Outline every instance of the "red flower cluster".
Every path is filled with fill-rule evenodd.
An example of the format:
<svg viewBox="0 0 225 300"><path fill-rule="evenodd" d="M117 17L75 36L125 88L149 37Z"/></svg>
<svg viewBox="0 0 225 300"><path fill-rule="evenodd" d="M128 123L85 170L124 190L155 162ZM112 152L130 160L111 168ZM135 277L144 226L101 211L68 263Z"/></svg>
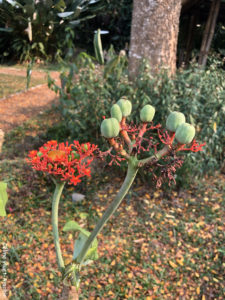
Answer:
<svg viewBox="0 0 225 300"><path fill-rule="evenodd" d="M177 151L189 151L194 152L203 151L203 149L202 149L206 144L206 142L202 144L199 144L195 141L197 140L193 140L189 148L185 148L185 146L186 145L182 144L177 148Z"/></svg>
<svg viewBox="0 0 225 300"><path fill-rule="evenodd" d="M63 143L59 143L53 140L48 142L38 149L39 151L36 150L30 151L27 161L35 170L46 172L52 175L57 179L63 181L67 181L71 184L76 185L81 181L80 178L84 176L90 176L91 172L89 166L93 159L94 151L97 150L97 146L89 143L84 144L80 144L78 141L74 141L73 144Z"/></svg>

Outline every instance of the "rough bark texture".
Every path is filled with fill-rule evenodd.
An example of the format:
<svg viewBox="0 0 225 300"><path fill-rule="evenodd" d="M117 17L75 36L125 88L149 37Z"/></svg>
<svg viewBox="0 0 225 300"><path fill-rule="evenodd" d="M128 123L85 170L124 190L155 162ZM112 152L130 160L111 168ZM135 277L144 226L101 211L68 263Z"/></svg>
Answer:
<svg viewBox="0 0 225 300"><path fill-rule="evenodd" d="M157 72L161 67L168 68L170 73L174 73L176 69L176 59L177 43L179 27L179 20L181 8L181 0L133 0L133 12L132 21L131 38L129 58L129 68L130 78L133 79L137 74L140 63L143 58L147 59L153 72Z"/></svg>

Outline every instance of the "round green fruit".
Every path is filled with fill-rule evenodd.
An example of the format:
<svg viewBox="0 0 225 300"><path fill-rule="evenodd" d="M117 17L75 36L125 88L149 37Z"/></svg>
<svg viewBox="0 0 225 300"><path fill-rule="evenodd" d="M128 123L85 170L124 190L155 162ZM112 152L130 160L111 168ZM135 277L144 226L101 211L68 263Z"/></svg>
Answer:
<svg viewBox="0 0 225 300"><path fill-rule="evenodd" d="M119 105L118 104L114 104L111 109L111 117L114 118L118 120L118 122L121 122L122 118L122 113Z"/></svg>
<svg viewBox="0 0 225 300"><path fill-rule="evenodd" d="M131 114L132 108L132 103L128 100L124 98L121 98L117 103L119 106L122 113L122 116L125 117L129 116Z"/></svg>
<svg viewBox="0 0 225 300"><path fill-rule="evenodd" d="M169 131L174 132L175 132L179 125L182 125L180 124L185 123L185 118L184 114L180 112L174 111L175 112L171 112L168 117L166 123L166 127Z"/></svg>
<svg viewBox="0 0 225 300"><path fill-rule="evenodd" d="M105 119L101 124L101 134L106 138L113 138L117 136L118 136L120 130L120 126L118 120L115 118L108 118L110 119Z"/></svg>
<svg viewBox="0 0 225 300"><path fill-rule="evenodd" d="M187 123L184 123L179 126L178 127L176 131L175 136L176 140L181 144L187 144L191 143L195 135L195 129L192 125Z"/></svg>
<svg viewBox="0 0 225 300"><path fill-rule="evenodd" d="M155 108L153 106L149 105L146 105L141 109L140 114L140 118L142 122L151 122L153 120L155 113Z"/></svg>

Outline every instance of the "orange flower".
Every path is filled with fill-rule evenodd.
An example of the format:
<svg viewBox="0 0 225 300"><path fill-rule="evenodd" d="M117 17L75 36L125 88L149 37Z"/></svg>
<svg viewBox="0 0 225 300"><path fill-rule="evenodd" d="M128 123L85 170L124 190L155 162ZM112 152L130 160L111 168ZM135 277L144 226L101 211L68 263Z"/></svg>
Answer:
<svg viewBox="0 0 225 300"><path fill-rule="evenodd" d="M77 141L75 141L71 144L65 143L56 143L58 142L53 140L48 142L41 147L37 150L33 150L29 152L29 157L27 161L35 170L42 171L52 175L57 179L63 181L67 181L71 184L76 185L81 181L80 178L86 176L91 176L91 171L89 166L93 159L94 155L94 151L98 149L97 146L89 143L81 144Z"/></svg>

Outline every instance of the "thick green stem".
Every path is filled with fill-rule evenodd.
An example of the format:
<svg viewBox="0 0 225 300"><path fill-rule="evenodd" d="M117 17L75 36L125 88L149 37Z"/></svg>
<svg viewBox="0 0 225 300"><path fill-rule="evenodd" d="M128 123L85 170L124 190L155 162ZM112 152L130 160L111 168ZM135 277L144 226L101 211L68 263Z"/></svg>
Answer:
<svg viewBox="0 0 225 300"><path fill-rule="evenodd" d="M99 234L103 227L116 210L129 190L135 178L138 171L138 167L137 165L138 161L135 157L131 157L128 163L128 169L126 177L123 184L120 189L117 195L113 201L110 205L106 210L104 214L94 229L84 245L84 246L76 260L77 263L81 264L83 261L87 252L95 238Z"/></svg>
<svg viewBox="0 0 225 300"><path fill-rule="evenodd" d="M62 182L62 183L55 182L56 185L53 197L52 208L52 220L53 234L55 247L58 265L61 272L64 268L64 262L62 256L59 239L58 224L58 208L60 199L65 183Z"/></svg>
<svg viewBox="0 0 225 300"><path fill-rule="evenodd" d="M139 160L138 165L138 167L143 167L145 165L150 164L154 161L157 161L162 157L166 155L171 151L171 147L169 145L165 145L164 148L159 151L155 154L150 157L143 159Z"/></svg>

